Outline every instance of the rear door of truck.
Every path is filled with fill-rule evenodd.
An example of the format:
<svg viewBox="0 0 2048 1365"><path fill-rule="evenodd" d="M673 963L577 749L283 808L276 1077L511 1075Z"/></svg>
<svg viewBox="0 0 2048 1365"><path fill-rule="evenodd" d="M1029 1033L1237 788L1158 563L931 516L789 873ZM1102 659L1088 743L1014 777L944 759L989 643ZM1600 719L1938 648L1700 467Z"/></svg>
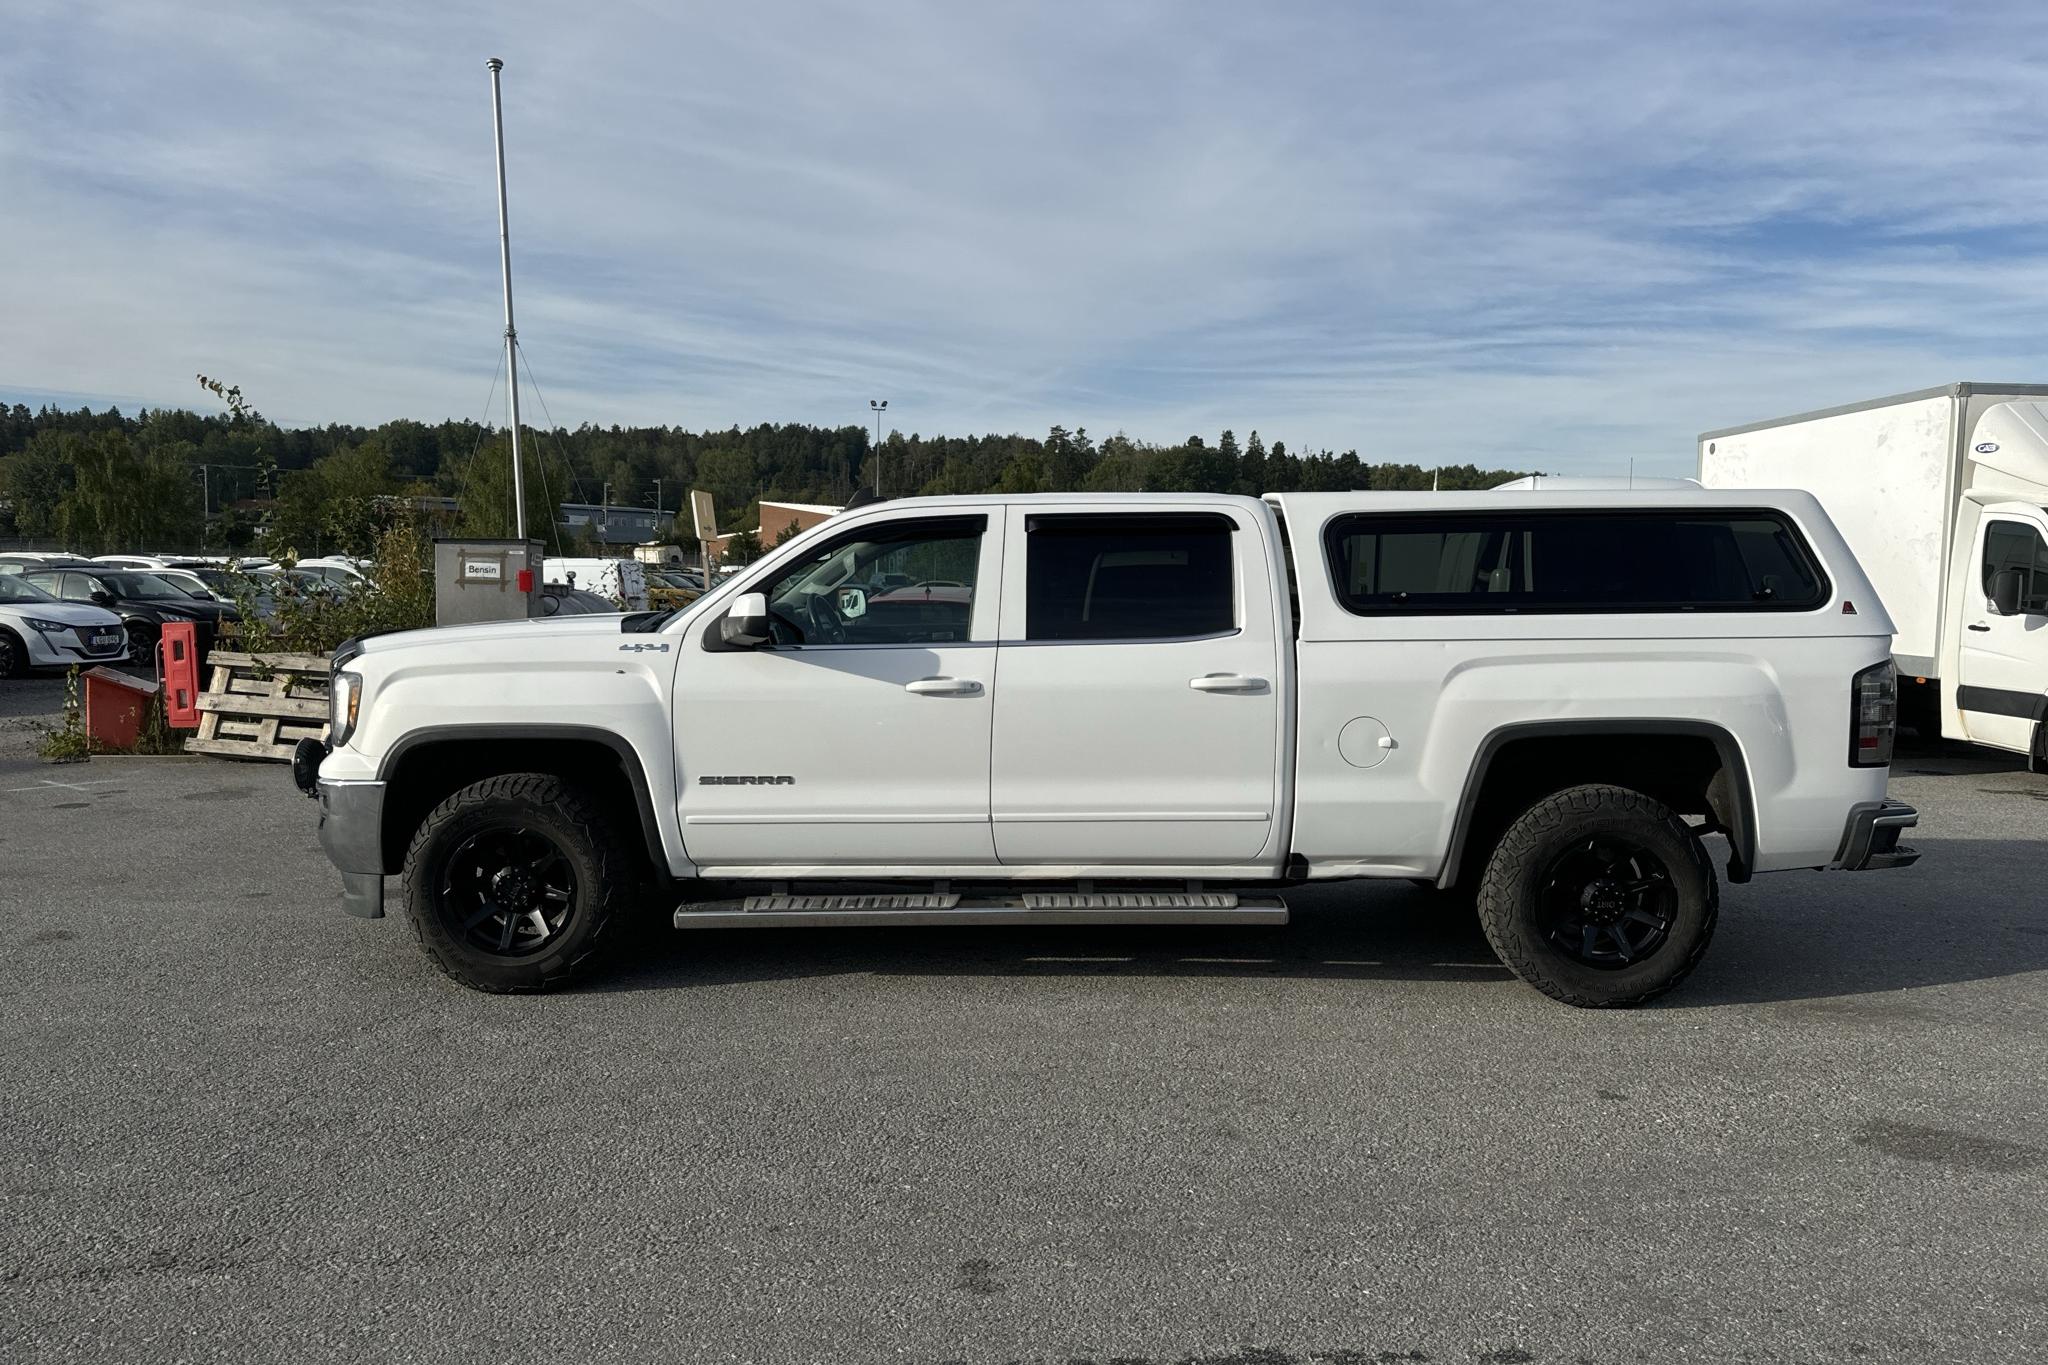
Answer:
<svg viewBox="0 0 2048 1365"><path fill-rule="evenodd" d="M1285 599L1275 591L1273 523L1262 507L1244 500L1191 499L1185 506L1162 501L1012 505L1008 514L992 758L991 807L997 856L1004 864L1188 867L1278 862L1284 853L1285 788L1280 768L1290 708Z"/></svg>

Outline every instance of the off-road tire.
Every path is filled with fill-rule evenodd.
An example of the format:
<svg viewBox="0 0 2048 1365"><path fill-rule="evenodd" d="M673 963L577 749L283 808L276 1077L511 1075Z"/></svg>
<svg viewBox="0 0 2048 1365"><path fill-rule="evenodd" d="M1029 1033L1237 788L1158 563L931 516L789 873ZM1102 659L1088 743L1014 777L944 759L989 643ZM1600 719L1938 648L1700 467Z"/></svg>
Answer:
<svg viewBox="0 0 2048 1365"><path fill-rule="evenodd" d="M25 644L9 630L0 629L0 679L13 679L26 676L30 670L29 655Z"/></svg>
<svg viewBox="0 0 2048 1365"><path fill-rule="evenodd" d="M1585 784L1545 796L1511 824L1490 856L1479 889L1478 912L1486 936L1501 961L1523 980L1554 999L1582 1008L1622 1007L1641 1004L1673 988L1693 970L1711 942L1718 915L1718 884L1710 859L1695 833L1668 807L1643 793L1614 786ZM1662 863L1676 897L1675 915L1662 943L1640 961L1611 970L1589 965L1561 950L1546 937L1539 915L1544 881L1554 864L1574 843L1606 835L1646 850Z"/></svg>
<svg viewBox="0 0 2048 1365"><path fill-rule="evenodd" d="M586 969L606 945L614 922L638 902L644 890L643 860L619 833L614 818L585 790L551 774L519 773L491 777L457 791L428 813L413 836L405 861L403 898L408 919L423 950L441 971L463 985L489 993L529 993L556 988ZM574 871L575 885L569 920L553 943L531 956L508 958L478 950L456 933L441 905L440 888L448 859L472 836L509 821L542 832L556 844Z"/></svg>

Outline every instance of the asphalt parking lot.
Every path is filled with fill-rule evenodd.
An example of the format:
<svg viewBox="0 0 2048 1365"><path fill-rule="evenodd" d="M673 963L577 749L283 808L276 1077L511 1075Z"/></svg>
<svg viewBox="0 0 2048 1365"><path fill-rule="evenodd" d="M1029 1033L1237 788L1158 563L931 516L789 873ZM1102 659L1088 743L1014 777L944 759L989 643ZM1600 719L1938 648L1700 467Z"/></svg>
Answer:
<svg viewBox="0 0 2048 1365"><path fill-rule="evenodd" d="M1297 896L1285 931L861 931L629 936L612 970L573 994L508 1000L465 993L428 969L401 919L350 920L283 768L196 760L106 760L52 769L29 760L20 722L48 700L0 683L0 1091L7 1157L0 1206L0 1359L39 1360L426 1360L1359 1362L1990 1361L2037 1359L2048 1342L2048 780L1957 748L1907 750L1892 787L1923 810L1918 868L1874 875L1780 874L1728 892L1718 941L1691 982L1651 1009L1577 1013L1513 981L1473 928L1407 888L1335 887Z"/></svg>

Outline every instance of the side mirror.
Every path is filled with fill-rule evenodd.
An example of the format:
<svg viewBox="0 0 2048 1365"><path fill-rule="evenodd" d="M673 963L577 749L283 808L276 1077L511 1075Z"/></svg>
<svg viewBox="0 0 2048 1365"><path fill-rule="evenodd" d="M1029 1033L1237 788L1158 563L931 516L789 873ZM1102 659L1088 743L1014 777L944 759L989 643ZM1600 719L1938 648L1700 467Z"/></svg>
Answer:
<svg viewBox="0 0 2048 1365"><path fill-rule="evenodd" d="M1999 615L2010 616L2019 615L2025 576L2019 568L2009 568L1997 571L1992 578L1990 593L1991 604Z"/></svg>
<svg viewBox="0 0 2048 1365"><path fill-rule="evenodd" d="M116 600L112 593L104 589L93 589L90 594L90 599L96 604L103 606L110 605Z"/></svg>
<svg viewBox="0 0 2048 1365"><path fill-rule="evenodd" d="M865 589L855 586L848 586L837 589L837 608L841 617L847 620L859 619L865 615L868 601Z"/></svg>
<svg viewBox="0 0 2048 1365"><path fill-rule="evenodd" d="M762 593L748 593L740 596L722 619L719 626L721 639L726 644L740 648L752 649L768 643L770 639L769 613L766 595Z"/></svg>

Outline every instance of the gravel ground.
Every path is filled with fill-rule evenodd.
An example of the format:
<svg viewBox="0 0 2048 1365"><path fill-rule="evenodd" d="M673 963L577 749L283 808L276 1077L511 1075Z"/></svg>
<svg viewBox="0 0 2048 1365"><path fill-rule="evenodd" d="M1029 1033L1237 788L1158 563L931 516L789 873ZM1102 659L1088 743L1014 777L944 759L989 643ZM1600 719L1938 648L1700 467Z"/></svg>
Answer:
<svg viewBox="0 0 2048 1365"><path fill-rule="evenodd" d="M1866 875L1780 874L1727 892L1719 939L1694 979L1654 1008L1609 1014L1567 1010L1512 980L1471 926L1402 886L1304 892L1285 931L857 931L629 936L611 970L574 994L507 1000L465 993L428 969L402 920L349 920L283 769L197 760L107 760L49 769L0 751L0 1098L8 1160L0 1200L0 1359L22 1361L472 1360L1298 1362L2024 1361L2048 1340L2048 780L1956 748L1907 752L1892 787L1923 810L1918 868Z"/></svg>

